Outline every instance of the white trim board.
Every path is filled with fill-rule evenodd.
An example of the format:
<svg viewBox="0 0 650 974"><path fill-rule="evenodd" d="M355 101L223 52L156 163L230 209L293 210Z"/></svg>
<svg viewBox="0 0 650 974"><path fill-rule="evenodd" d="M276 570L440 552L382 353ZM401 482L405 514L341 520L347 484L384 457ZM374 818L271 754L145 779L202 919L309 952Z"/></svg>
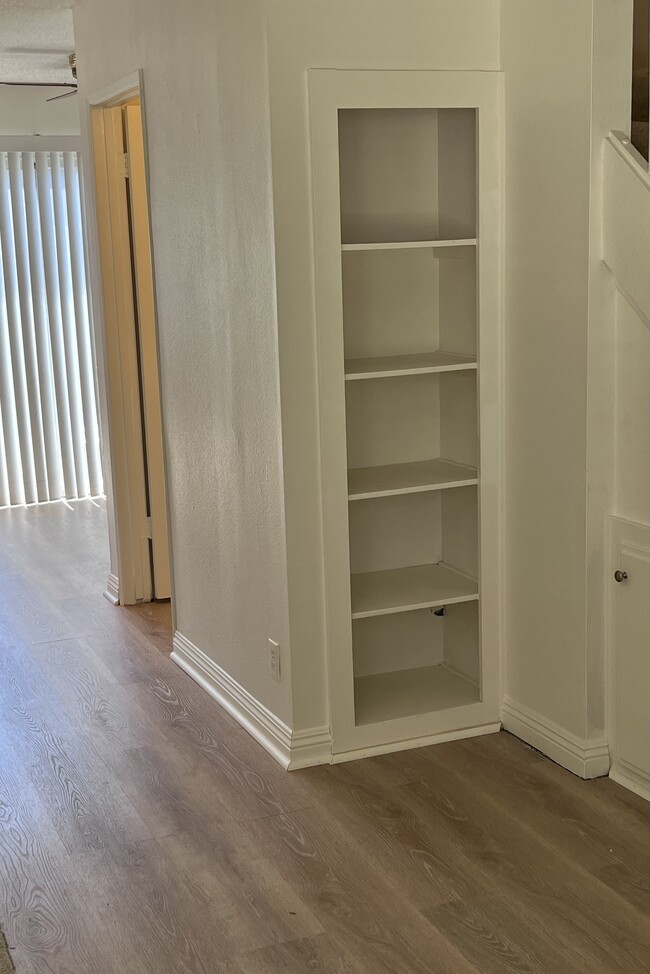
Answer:
<svg viewBox="0 0 650 974"><path fill-rule="evenodd" d="M423 747L500 732L502 726L500 721L476 726L432 734L424 737L418 737L407 740L401 740L357 749L353 749L335 753L332 757L332 763L337 764L379 755Z"/></svg>
<svg viewBox="0 0 650 974"><path fill-rule="evenodd" d="M650 801L650 780L643 772L631 765L618 759L610 771L609 776L613 781L638 795L647 801Z"/></svg>
<svg viewBox="0 0 650 974"><path fill-rule="evenodd" d="M118 605L120 600L119 581L118 577L113 573L109 573L107 578L106 587L103 594L106 599L114 605Z"/></svg>
<svg viewBox="0 0 650 974"><path fill-rule="evenodd" d="M608 775L610 766L609 748L605 737L601 736L586 743L568 731L541 715L505 696L502 707L502 721L505 729L537 749L563 767L582 778L593 778Z"/></svg>
<svg viewBox="0 0 650 974"><path fill-rule="evenodd" d="M173 651L170 658L215 699L226 710L288 771L331 762L331 735L329 727L325 726L294 732L203 652L181 633L176 631L173 638Z"/></svg>
<svg viewBox="0 0 650 974"><path fill-rule="evenodd" d="M87 95L86 100L89 105L108 107L114 102L122 99L127 95L141 93L143 73L142 69L137 69L128 75L121 78Z"/></svg>

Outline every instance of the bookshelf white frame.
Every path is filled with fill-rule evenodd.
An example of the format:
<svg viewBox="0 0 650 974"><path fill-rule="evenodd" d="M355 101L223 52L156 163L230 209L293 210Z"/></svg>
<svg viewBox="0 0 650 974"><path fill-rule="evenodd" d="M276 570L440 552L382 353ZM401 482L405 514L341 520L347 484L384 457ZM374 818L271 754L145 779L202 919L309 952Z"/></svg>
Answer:
<svg viewBox="0 0 650 974"><path fill-rule="evenodd" d="M499 729L501 588L500 508L502 497L499 452L501 420L501 188L500 74L483 72L358 71L310 70L311 129L321 432L322 483L330 705L334 761ZM348 109L472 109L476 114L476 213L474 235L450 239L355 241L342 240L339 159L339 111ZM343 262L351 252L430 250L434 260L458 248L473 248L476 264L476 355L435 350L389 355L345 358L343 331ZM468 373L474 376L477 402L478 464L440 457L348 467L345 390L375 382L392 383L415 381L435 383ZM350 519L358 505L380 503L376 498L443 497L457 490L477 491L478 573L474 575L443 562L359 573L351 572ZM449 626L459 633L478 609L477 675L481 690L451 668L396 669L389 659L386 672L356 674L358 712L355 719L355 677L352 627L402 626L397 616L411 616L403 631L414 631L424 623L423 612L450 605ZM400 694L407 695L407 707L401 705Z"/></svg>

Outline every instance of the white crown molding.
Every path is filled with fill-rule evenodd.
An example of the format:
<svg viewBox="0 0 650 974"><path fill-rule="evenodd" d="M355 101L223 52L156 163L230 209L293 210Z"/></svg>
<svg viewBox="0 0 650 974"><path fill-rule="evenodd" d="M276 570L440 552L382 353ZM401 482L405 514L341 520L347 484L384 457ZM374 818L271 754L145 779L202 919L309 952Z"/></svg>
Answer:
<svg viewBox="0 0 650 974"><path fill-rule="evenodd" d="M610 766L609 745L603 736L585 741L541 715L506 696L502 706L502 719L504 728L534 747L568 770L582 778L592 778L608 775Z"/></svg>
<svg viewBox="0 0 650 974"><path fill-rule="evenodd" d="M181 633L176 631L173 638L172 660L178 665L217 701L226 710L288 771L331 762L331 735L329 727L317 727L295 732L239 684L225 671Z"/></svg>

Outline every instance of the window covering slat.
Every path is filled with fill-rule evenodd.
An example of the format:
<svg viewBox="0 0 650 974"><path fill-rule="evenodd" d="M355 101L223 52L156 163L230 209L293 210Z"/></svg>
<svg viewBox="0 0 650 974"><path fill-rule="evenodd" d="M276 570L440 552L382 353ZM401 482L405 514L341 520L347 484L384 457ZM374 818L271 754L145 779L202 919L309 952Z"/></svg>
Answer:
<svg viewBox="0 0 650 974"><path fill-rule="evenodd" d="M81 213L79 156L74 152L0 152L0 506L100 495L103 491L99 428Z"/></svg>
<svg viewBox="0 0 650 974"><path fill-rule="evenodd" d="M7 490L0 499L2 506L25 503L25 499L16 390L14 383L13 363L8 315L8 305L5 290L5 274L0 272L0 408L2 415L2 425L0 431L7 474ZM6 163L0 159L0 227L2 226L3 175L7 177ZM0 233L0 257L4 270L7 271L7 264L3 257L4 235Z"/></svg>
<svg viewBox="0 0 650 974"><path fill-rule="evenodd" d="M0 216L0 232L2 240L3 264L7 302L6 306L8 318L12 368L22 472L18 503L25 503L37 498L36 476L31 431L31 422L25 349L23 337L23 321L17 263L29 260L26 250L21 244L20 238L16 239L14 231L13 206L13 196L24 195L18 189L15 177L13 189L9 168L13 161L14 153L8 153L3 166L3 189ZM29 341L29 315L27 311L27 332Z"/></svg>
<svg viewBox="0 0 650 974"><path fill-rule="evenodd" d="M77 493L82 496L89 495L89 480L86 450L81 385L71 270L71 261L64 179L59 152L51 152L51 176L59 290L67 376L68 399L74 458L74 465L77 482ZM38 178L42 178L41 168L45 170L44 175L48 175L47 167L41 164Z"/></svg>
<svg viewBox="0 0 650 974"><path fill-rule="evenodd" d="M39 176L36 180L41 224L41 237L50 328L50 339L54 369L54 381L66 496L78 497L71 422L64 333L57 263L57 254L48 160L43 158L44 153L39 153L34 165ZM26 153L23 157L37 154Z"/></svg>
<svg viewBox="0 0 650 974"><path fill-rule="evenodd" d="M47 471L46 486L38 500L53 499L65 496L65 492L59 435L57 409L54 388L54 377L50 338L49 309L45 278L39 204L34 172L35 162L33 153L26 153L21 159L25 197L25 212L29 244L29 269L31 278L32 302L38 350L39 380L37 388L40 400Z"/></svg>
<svg viewBox="0 0 650 974"><path fill-rule="evenodd" d="M91 495L97 495L103 492L103 480L96 390L95 385L85 381L85 377L94 374L92 341L88 299L88 290L86 286L84 240L81 212L81 193L80 186L82 178L77 152L62 152L65 185L68 229L69 233L74 314L76 326L84 426L86 431L86 449Z"/></svg>
<svg viewBox="0 0 650 974"><path fill-rule="evenodd" d="M32 465L36 483L25 487L29 501L48 500L46 462L39 388L39 376L38 357L32 296L30 237L27 226L25 198L26 190L20 158L17 153L11 153L9 163L12 210L17 262L16 260L28 406L30 424Z"/></svg>

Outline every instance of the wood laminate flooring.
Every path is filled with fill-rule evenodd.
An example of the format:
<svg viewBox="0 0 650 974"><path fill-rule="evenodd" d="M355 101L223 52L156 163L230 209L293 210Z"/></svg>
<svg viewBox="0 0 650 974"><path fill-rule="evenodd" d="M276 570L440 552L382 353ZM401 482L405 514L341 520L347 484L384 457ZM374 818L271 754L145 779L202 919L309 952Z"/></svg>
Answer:
<svg viewBox="0 0 650 974"><path fill-rule="evenodd" d="M582 782L506 733L344 764L288 774L172 662L169 605L115 608L101 597L107 571L105 512L101 504L88 502L0 512L0 918L18 974L499 974L632 974L649 971L649 806L608 779Z"/></svg>

